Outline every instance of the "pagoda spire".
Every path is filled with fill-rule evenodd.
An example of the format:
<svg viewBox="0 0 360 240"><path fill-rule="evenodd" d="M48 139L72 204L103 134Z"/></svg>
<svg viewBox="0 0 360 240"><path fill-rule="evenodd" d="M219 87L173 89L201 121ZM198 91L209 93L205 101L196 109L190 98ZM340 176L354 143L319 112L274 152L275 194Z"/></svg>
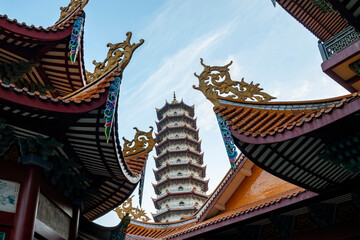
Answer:
<svg viewBox="0 0 360 240"><path fill-rule="evenodd" d="M173 99L172 104L174 104L179 103L176 98L176 95L174 90L173 95Z"/></svg>

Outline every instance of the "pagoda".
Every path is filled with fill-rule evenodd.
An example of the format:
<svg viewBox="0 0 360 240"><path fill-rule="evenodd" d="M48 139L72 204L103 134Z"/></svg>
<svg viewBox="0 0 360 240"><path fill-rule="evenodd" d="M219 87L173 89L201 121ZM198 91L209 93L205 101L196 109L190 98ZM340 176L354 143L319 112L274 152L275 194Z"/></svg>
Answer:
<svg viewBox="0 0 360 240"><path fill-rule="evenodd" d="M206 167L207 166L203 166L203 153L201 153L201 141L199 141L198 130L196 126L196 120L194 117L194 106L189 106L182 102L178 102L174 92L174 99L170 104L166 102L165 106L160 109L156 109L159 122L156 122L158 131L157 138L162 140L155 146L157 157L155 157L156 169L154 172L157 183L153 185L157 198L153 200L155 207L158 211L153 216L155 222L179 221L182 217L192 215L203 203L207 199L206 192L208 189L208 180L204 180Z"/></svg>

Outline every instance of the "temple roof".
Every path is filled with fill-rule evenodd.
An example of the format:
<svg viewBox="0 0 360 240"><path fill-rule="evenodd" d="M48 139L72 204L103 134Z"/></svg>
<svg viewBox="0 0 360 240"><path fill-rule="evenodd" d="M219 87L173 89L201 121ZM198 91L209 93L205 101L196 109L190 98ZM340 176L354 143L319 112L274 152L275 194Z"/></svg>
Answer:
<svg viewBox="0 0 360 240"><path fill-rule="evenodd" d="M172 119L184 119L188 120L193 124L193 128L197 129L196 128L196 120L198 119L187 116L184 112L183 114L173 115L166 115L166 118L162 118L158 123L156 120L156 124L159 130L159 126L163 123Z"/></svg>
<svg viewBox="0 0 360 240"><path fill-rule="evenodd" d="M167 147L171 145L175 145L180 142L183 144L189 143L190 144L199 152L201 152L201 140L193 140L193 139L186 136L187 137L173 138L169 138L163 139L163 141L156 145L155 144L156 149L156 153L159 155L161 151L160 149L164 147L165 146Z"/></svg>
<svg viewBox="0 0 360 240"><path fill-rule="evenodd" d="M320 40L324 42L325 41L335 36L349 25L347 21L336 11L332 10L332 7L328 8L328 12L323 12L319 7L315 5L315 1L307 0L298 1L288 0L277 0L276 2L288 12L292 16L311 32ZM329 3L324 3L324 5Z"/></svg>
<svg viewBox="0 0 360 240"><path fill-rule="evenodd" d="M199 192L194 189L190 190L192 191L175 192L167 191L167 193L156 199L152 198L152 200L154 203L156 209L160 209L160 205L158 204L159 202L168 198L171 198L175 196L190 195L194 197L203 198L203 199L207 199L209 197L205 194L203 194Z"/></svg>
<svg viewBox="0 0 360 240"><path fill-rule="evenodd" d="M128 32L126 41L114 44L108 43L109 51L103 63L94 62L95 68L93 73L85 72L83 61L83 37L82 33L85 16L83 8L87 1L71 1L68 7L62 8L61 19L54 25L48 28L29 26L7 18L7 16L0 16L0 63L3 69L0 75L0 116L5 122L0 122L13 131L15 138L25 141L36 139L52 140L59 143L56 149L58 155L75 162L72 167L75 175L88 180L81 182L86 190L86 196L75 204L82 204L82 213L84 217L92 220L110 211L123 202L134 190L142 175L148 155L156 141L152 137L152 129L148 134L137 130L134 141L136 146L127 146L121 147L119 137L118 114L116 105L123 72L130 60L134 51L142 44L143 40L138 43L130 43L132 33ZM71 190L74 186L68 186L67 191ZM57 187L57 182L51 179ZM144 138L140 142L139 137Z"/></svg>
<svg viewBox="0 0 360 240"><path fill-rule="evenodd" d="M205 68L200 75L194 74L199 80L199 86L194 88L201 91L214 105L214 110L218 120L223 136L229 154L235 146L258 166L280 178L309 190L316 192L334 191L354 182L359 178L360 170L357 166L358 137L360 129L358 125L360 108L360 97L359 93L328 99L309 101L270 102L274 97L262 91L258 84L246 83L243 79L239 81L233 81L229 73L231 62L224 66L206 66L201 58L201 63ZM216 81L220 76L224 77L222 81Z"/></svg>
<svg viewBox="0 0 360 240"><path fill-rule="evenodd" d="M302 126L322 118L326 115L328 115L334 111L341 110L345 105L359 98L359 94L353 94L329 99L310 101L275 102L265 103L230 101L220 97L221 106L214 108L215 113L223 117L224 120L228 122L237 133L244 136L257 138L266 140L268 136L283 135L297 128L302 128ZM308 132L315 129L309 128ZM321 128L321 125L316 126Z"/></svg>
<svg viewBox="0 0 360 240"><path fill-rule="evenodd" d="M160 121L164 116L163 115L167 110L172 109L182 108L186 109L189 113L190 117L194 117L194 105L192 106L190 106L184 103L182 99L180 102L178 102L170 103L170 104L166 101L165 105L161 108L160 109L156 108L157 116Z"/></svg>
<svg viewBox="0 0 360 240"><path fill-rule="evenodd" d="M208 184L209 180L205 180L194 176L191 174L183 176L177 177L179 176L174 177L168 176L163 180L155 184L152 184L156 193L158 194L160 193L159 188L160 187L171 181L193 181L201 184L203 189L202 189L205 193L208 189Z"/></svg>
<svg viewBox="0 0 360 240"><path fill-rule="evenodd" d="M246 220L253 219L257 217L280 208L285 204L300 202L313 197L317 195L315 194L290 184L276 178L267 173L268 179L274 186L275 191L265 198L253 199L248 199L244 201L245 205L241 205L242 200L232 197L238 193L242 193L247 194L249 190L247 180L256 181L259 177L259 173L254 172L255 175L249 174L247 169L252 169L253 164L242 154L236 162L235 170L227 173L214 191L196 213L182 220L168 223L145 223L134 220L132 220L127 230L126 239L145 239L149 238L156 239L183 239L200 235L225 226L229 226L234 223L239 224ZM239 201L241 206L232 209L218 212L214 215L209 215L211 211L221 205L224 197L229 201ZM260 171L260 177L263 173L259 168L255 171ZM234 192L237 187L238 189Z"/></svg>
<svg viewBox="0 0 360 240"><path fill-rule="evenodd" d="M47 28L30 26L18 23L16 19L11 20L5 15L0 17L0 37L2 41L0 48L2 52L0 62L11 63L22 61L26 62L33 62L37 64L28 72L24 75L22 81L27 81L28 86L32 85L46 87L47 94L53 97L66 95L80 88L86 84L85 69L83 62L83 39L81 33L78 40L78 56L73 64L68 57L70 42L73 30L73 26L77 21L84 25L85 15L81 8L76 8L65 20ZM52 89L50 93L48 89Z"/></svg>
<svg viewBox="0 0 360 240"><path fill-rule="evenodd" d="M171 167L171 169L175 169L178 167L182 169L191 168L193 168L201 171L202 177L204 177L206 176L205 172L206 170L206 166L202 166L197 164L195 164L191 161L187 161L189 162L174 163L170 163L168 162L167 161L165 165L156 170L153 169L154 174L157 181L160 180L160 176L161 172L162 172L169 167Z"/></svg>

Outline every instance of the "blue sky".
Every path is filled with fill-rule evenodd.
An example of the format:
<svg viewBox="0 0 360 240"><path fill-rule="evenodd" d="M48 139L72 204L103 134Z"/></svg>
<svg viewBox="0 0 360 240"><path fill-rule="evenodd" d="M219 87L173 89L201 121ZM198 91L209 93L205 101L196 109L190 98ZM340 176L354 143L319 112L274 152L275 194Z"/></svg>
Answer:
<svg viewBox="0 0 360 240"><path fill-rule="evenodd" d="M204 153L204 161L207 166L207 178L210 178L208 194L212 192L230 167L211 103L207 101L201 92L192 89L192 85L197 84L197 79L192 73L201 73L202 69L199 59L203 58L206 65L224 65L232 60L234 62L230 68L232 79L240 81L243 76L247 82L259 83L265 92L277 97L280 101L293 100L305 100L327 98L348 93L322 72L320 65L322 61L317 45L317 39L279 6L273 7L270 0L253 1L247 0L225 0L221 1L209 0L172 0L164 1L156 0L150 1L140 0L124 1L106 0L98 1L90 0L85 8L86 16L84 38L85 63L88 70L93 71L92 60L103 61L107 52L106 44L124 41L127 30L133 32L133 43L142 38L146 41L135 53L132 60L125 71L121 88L119 108L120 120L120 135L130 139L134 136L133 126L143 130L148 130L148 126L155 126L156 116L155 107L160 108L165 104L165 100L172 101L172 91L176 91L177 98L190 105L195 104L195 111ZM60 13L59 7L68 5L69 1L22 0L0 1L0 14L6 14L11 18L31 25L47 27L55 23ZM149 214L155 211L151 198L156 196L150 183L155 183L152 169L155 168L153 151L150 155L147 167L143 206ZM114 212L96 221L108 226L116 225L119 221Z"/></svg>

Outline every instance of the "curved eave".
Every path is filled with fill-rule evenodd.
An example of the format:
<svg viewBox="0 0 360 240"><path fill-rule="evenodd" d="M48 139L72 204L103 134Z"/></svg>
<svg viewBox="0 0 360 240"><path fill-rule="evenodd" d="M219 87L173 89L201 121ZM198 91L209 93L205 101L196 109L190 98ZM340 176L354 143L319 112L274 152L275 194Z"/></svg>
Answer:
<svg viewBox="0 0 360 240"><path fill-rule="evenodd" d="M185 150L179 150L171 151L167 149L166 152L161 155L160 155L157 157L155 157L155 160L157 160L167 155L167 154L176 153L191 153L200 157L203 157L203 153L199 153L191 150L188 148Z"/></svg>
<svg viewBox="0 0 360 240"><path fill-rule="evenodd" d="M161 174L161 172L169 167L191 167L201 171L202 175L202 177L205 177L206 167L207 166L201 166L188 162L186 163L173 163L175 164L165 163L167 164L163 167L157 170L153 170L155 177L157 181L161 179L160 178L159 174Z"/></svg>
<svg viewBox="0 0 360 240"><path fill-rule="evenodd" d="M282 7L293 17L318 38L322 41L326 41L340 32L349 25L346 19L341 16L339 12L335 11L331 13L322 13L320 9L310 0L305 0L297 2L290 0L278 0L277 3Z"/></svg>
<svg viewBox="0 0 360 240"><path fill-rule="evenodd" d="M326 108L322 108L323 104L322 102L318 103L314 103L314 105L318 104L320 106L316 110L312 110L306 114L304 113L302 116L288 124L281 125L269 132L247 132L237 128L237 129L232 125L230 130L233 136L237 139L244 142L254 144L264 144L280 142L295 138L316 130L335 122L360 110L360 93L356 93L339 98L342 100L332 104ZM220 115L224 115L224 120L227 119L225 114L219 114L221 110L218 108L214 110ZM277 115L281 114L284 110L277 110ZM294 103L285 103L290 106ZM230 125L231 125L231 120L227 120ZM259 120L259 124L261 124L261 120Z"/></svg>
<svg viewBox="0 0 360 240"><path fill-rule="evenodd" d="M321 192L332 191L350 184L358 179L359 172L355 171L343 160L338 164L333 161L331 157L324 155L325 151L330 151L331 145L341 143L342 139L347 139L360 131L358 123L360 121L358 115L360 111L360 93L354 93L354 94L334 99L335 103L331 101L318 101L312 103L314 110L306 117L299 118L279 126L273 130L267 133L248 134L240 129L244 126L255 126L257 123L266 124L259 119L248 117L244 117L240 127L234 128L233 119L240 116L235 114L229 118L230 112L237 113L232 110L228 112L224 109L214 109L219 113L223 110L223 118L227 120L230 126L230 130L235 143L242 152L257 165L274 175L284 180L315 192ZM344 149L342 157L349 161L353 161L354 155L346 155ZM282 106L287 105L291 109L300 103L282 103ZM277 103L272 103L267 106L263 103L263 108L275 107ZM251 109L253 113L259 111L253 105ZM277 110L274 112L283 112L286 110ZM275 121L268 121L275 126ZM300 104L308 106L309 102ZM356 148L355 144L351 149ZM297 110L297 115L301 110Z"/></svg>
<svg viewBox="0 0 360 240"><path fill-rule="evenodd" d="M192 106L190 106L184 103L182 99L181 102L177 103L170 103L170 104L166 101L165 105L161 108L159 109L156 108L157 116L159 120L163 118L163 115L166 110L171 108L175 108L182 107L187 110L188 110L191 117L194 117L194 105Z"/></svg>
<svg viewBox="0 0 360 240"><path fill-rule="evenodd" d="M164 146L169 145L169 146L173 143L179 142L185 144L189 142L190 143L194 145L192 146L195 146L197 151L200 152L201 152L201 140L197 141L187 137L183 138L168 138L159 144L155 145L156 150L156 154L159 155L160 153L160 148Z"/></svg>
<svg viewBox="0 0 360 240"><path fill-rule="evenodd" d="M114 81L114 76L119 75L119 73L114 72L109 74L94 82L76 91L76 95L65 98L59 97L55 98L48 96L41 96L38 92L32 93L26 88L19 89L13 84L7 85L0 80L0 100L6 101L10 103L19 105L19 108L25 106L30 108L48 111L56 113L68 113L72 114L85 113L98 108L105 104L107 97L107 93L111 82Z"/></svg>
<svg viewBox="0 0 360 240"><path fill-rule="evenodd" d="M170 131L174 129L180 129L180 130L184 128L185 128L190 131L195 133L197 138L198 138L198 135L199 129L195 129L191 128L186 125L184 126L178 126L170 127L168 126L160 131L160 132L154 134L158 137L161 138L162 135L168 131Z"/></svg>
<svg viewBox="0 0 360 240"><path fill-rule="evenodd" d="M168 151L168 150L163 154L157 157L154 156L155 164L156 162L156 167L160 167L161 162L163 158L164 158L170 154L180 154L184 153L186 154L190 154L194 156L199 157L199 164L202 165L203 163L203 157L204 153L199 154L199 153L192 151L189 149L185 149L187 150L173 151Z"/></svg>
<svg viewBox="0 0 360 240"><path fill-rule="evenodd" d="M191 181L195 181L199 183L203 184L203 190L205 193L208 189L208 184L209 180L202 180L202 179L191 176L187 176L187 177L172 178L168 177L162 181L157 183L158 184L152 184L156 193L159 194L160 192L158 188L167 183L171 181L186 180Z"/></svg>
<svg viewBox="0 0 360 240"><path fill-rule="evenodd" d="M156 209L158 209L161 207L157 203L165 199L169 198L173 196L190 195L195 195L201 198L206 199L208 198L208 196L203 194L197 193L194 189L188 192L175 192L177 193L168 192L164 195L159 198L154 199L153 197L152 200L154 203Z"/></svg>
<svg viewBox="0 0 360 240"><path fill-rule="evenodd" d="M193 207L176 208L170 208L163 212L157 213L158 214L151 213L155 221L158 221L158 218L161 216L163 216L169 213L178 211L179 212L193 211L193 212L197 211L197 209L194 205Z"/></svg>
<svg viewBox="0 0 360 240"><path fill-rule="evenodd" d="M194 128L196 128L196 119L197 121L196 117L195 119L188 116L184 113L183 114L177 115L172 115L170 116L166 115L166 117L165 117L158 122L156 120L156 124L159 130L160 123L161 124L169 120L170 119L187 119L191 121L194 125Z"/></svg>
<svg viewBox="0 0 360 240"><path fill-rule="evenodd" d="M41 26L37 27L33 25L30 26L25 23L20 23L15 19L9 19L7 15L0 15L0 24L2 28L17 35L20 35L32 39L42 41L57 41L65 38L71 35L72 29L72 24L74 21L82 11L79 7L73 11L67 18L60 22L59 22L52 26L45 28Z"/></svg>

